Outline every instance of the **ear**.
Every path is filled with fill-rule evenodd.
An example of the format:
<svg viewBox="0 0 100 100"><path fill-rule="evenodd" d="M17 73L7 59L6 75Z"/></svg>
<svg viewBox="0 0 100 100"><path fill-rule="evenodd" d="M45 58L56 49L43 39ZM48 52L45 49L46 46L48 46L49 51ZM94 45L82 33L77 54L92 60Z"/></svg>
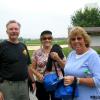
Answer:
<svg viewBox="0 0 100 100"><path fill-rule="evenodd" d="M8 33L8 31L6 30L7 35Z"/></svg>

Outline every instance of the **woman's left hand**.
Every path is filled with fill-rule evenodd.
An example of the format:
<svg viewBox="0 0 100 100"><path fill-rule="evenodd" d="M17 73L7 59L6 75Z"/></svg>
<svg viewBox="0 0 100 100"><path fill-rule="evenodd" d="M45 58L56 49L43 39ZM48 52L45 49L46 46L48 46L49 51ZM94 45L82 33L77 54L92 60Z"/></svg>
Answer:
<svg viewBox="0 0 100 100"><path fill-rule="evenodd" d="M72 84L74 80L74 76L64 76L64 85L66 86Z"/></svg>
<svg viewBox="0 0 100 100"><path fill-rule="evenodd" d="M56 60L60 59L58 55L59 54L55 52L51 52L50 55L52 59L58 61Z"/></svg>

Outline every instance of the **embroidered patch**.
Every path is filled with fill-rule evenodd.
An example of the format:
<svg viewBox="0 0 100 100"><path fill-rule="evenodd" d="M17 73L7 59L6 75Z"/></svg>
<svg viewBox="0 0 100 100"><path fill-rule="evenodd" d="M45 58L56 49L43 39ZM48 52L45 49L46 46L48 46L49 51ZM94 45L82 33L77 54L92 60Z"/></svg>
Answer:
<svg viewBox="0 0 100 100"><path fill-rule="evenodd" d="M23 54L26 56L27 55L27 51L25 50L23 50Z"/></svg>

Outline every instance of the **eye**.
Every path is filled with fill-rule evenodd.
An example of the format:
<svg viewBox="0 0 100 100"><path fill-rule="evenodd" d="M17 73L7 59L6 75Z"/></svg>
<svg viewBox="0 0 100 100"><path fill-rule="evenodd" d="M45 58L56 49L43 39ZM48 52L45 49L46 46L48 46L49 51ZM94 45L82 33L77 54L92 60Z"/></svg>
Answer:
<svg viewBox="0 0 100 100"><path fill-rule="evenodd" d="M10 31L14 30L17 31L20 29L16 28L9 28Z"/></svg>

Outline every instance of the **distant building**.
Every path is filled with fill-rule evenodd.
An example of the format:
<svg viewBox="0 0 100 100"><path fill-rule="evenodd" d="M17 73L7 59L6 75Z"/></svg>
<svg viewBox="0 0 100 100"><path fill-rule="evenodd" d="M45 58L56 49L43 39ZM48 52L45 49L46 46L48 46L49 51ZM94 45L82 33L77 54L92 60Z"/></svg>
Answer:
<svg viewBox="0 0 100 100"><path fill-rule="evenodd" d="M84 6L86 7L91 8L99 8L98 4L96 3L88 3Z"/></svg>
<svg viewBox="0 0 100 100"><path fill-rule="evenodd" d="M100 27L83 27L87 32L90 36L92 40L91 43L92 48L93 47L100 48ZM69 29L68 27L68 34L71 29L71 26Z"/></svg>

